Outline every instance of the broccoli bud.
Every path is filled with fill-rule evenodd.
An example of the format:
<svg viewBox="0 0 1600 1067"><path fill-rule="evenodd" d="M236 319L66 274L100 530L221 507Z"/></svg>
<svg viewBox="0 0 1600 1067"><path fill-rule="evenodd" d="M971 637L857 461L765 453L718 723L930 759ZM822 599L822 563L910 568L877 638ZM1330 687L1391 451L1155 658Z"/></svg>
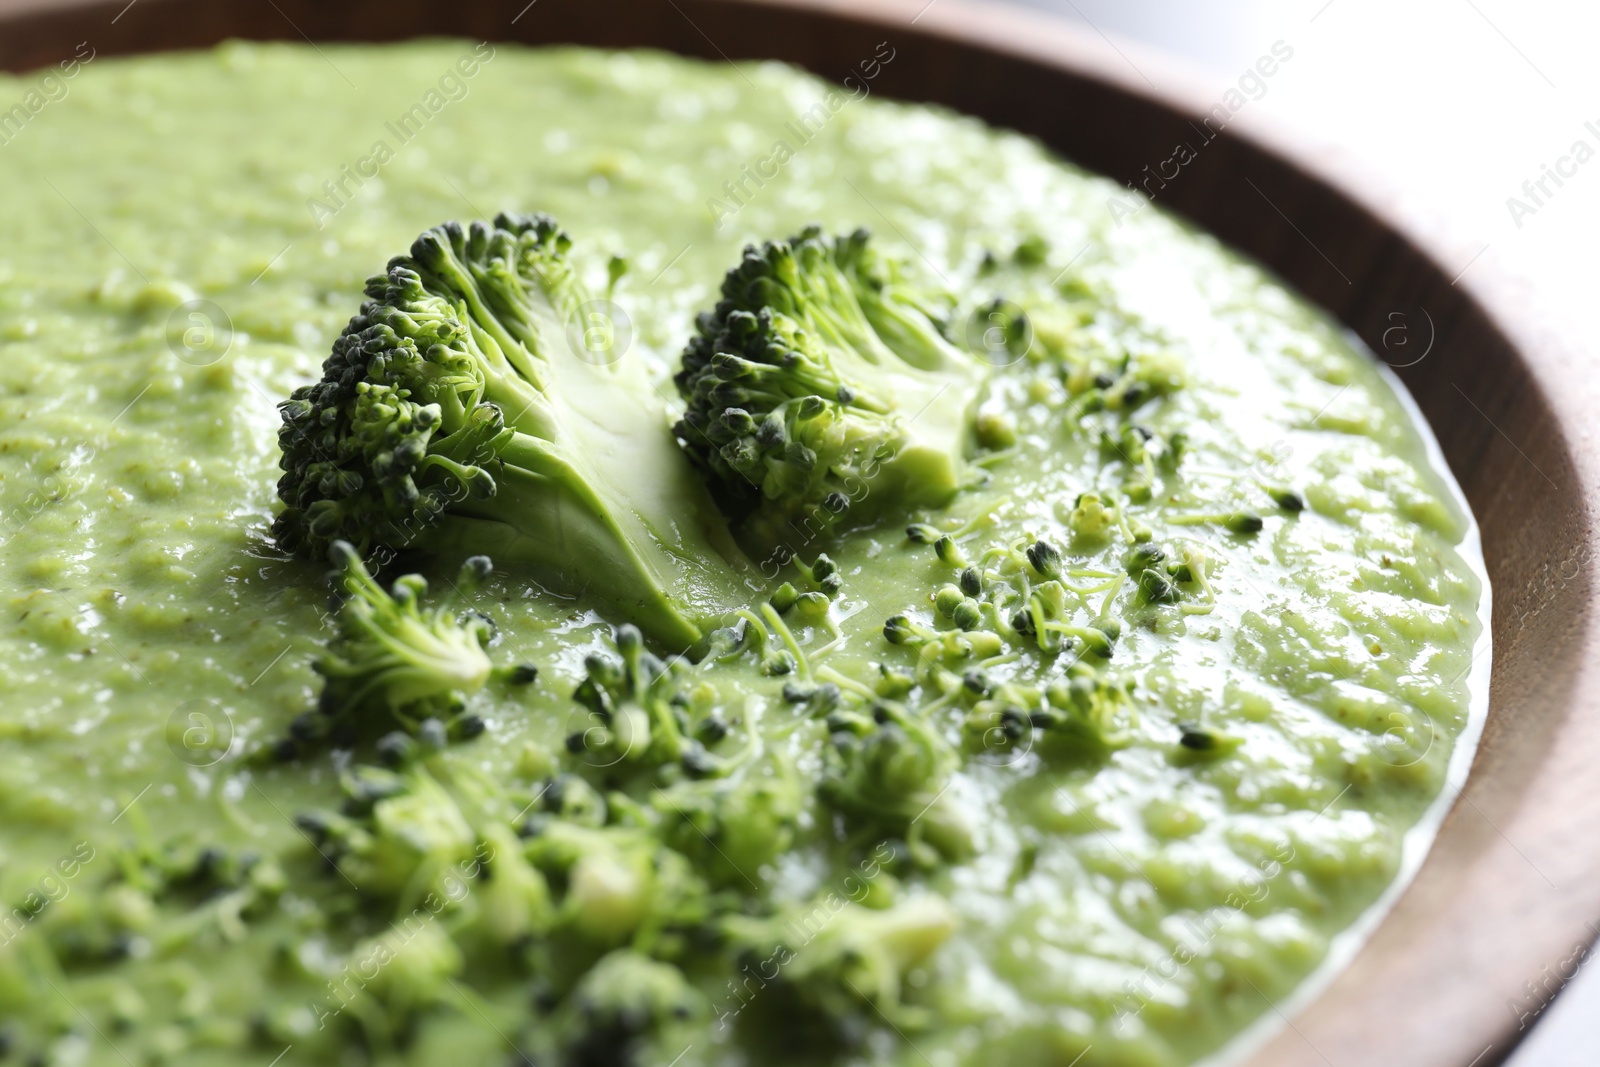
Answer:
<svg viewBox="0 0 1600 1067"><path fill-rule="evenodd" d="M1186 751L1182 754L1191 757L1196 754L1208 758L1215 758L1229 754L1242 745L1242 739L1194 723L1179 723L1179 745Z"/></svg>
<svg viewBox="0 0 1600 1067"><path fill-rule="evenodd" d="M1269 494L1278 508L1290 512L1297 513L1305 509L1305 503L1303 498L1299 493L1286 489L1275 487L1269 490Z"/></svg>

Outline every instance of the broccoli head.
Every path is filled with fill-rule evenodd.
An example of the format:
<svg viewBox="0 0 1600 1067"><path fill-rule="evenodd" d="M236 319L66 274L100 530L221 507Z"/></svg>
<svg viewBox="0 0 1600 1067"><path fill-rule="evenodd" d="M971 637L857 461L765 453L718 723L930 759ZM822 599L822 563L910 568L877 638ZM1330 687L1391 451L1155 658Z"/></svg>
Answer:
<svg viewBox="0 0 1600 1067"><path fill-rule="evenodd" d="M676 432L697 462L711 474L724 496L746 510L764 509L781 521L803 513L881 512L897 505L943 505L968 481L969 423L988 367L944 338L939 322L954 306L949 294L920 288L905 279L898 264L877 255L865 230L831 240L813 226L790 240L746 248L742 263L727 274L716 310L699 317L698 334L687 346L676 382L688 408Z"/></svg>
<svg viewBox="0 0 1600 1067"><path fill-rule="evenodd" d="M282 406L280 497L286 506L273 527L280 546L297 553L320 557L337 538L351 542L361 553L388 556L414 548L490 554L504 566L525 566L562 594L590 596L668 643L687 645L700 637L702 626L745 599L739 576L749 567L692 468L672 441L663 408L638 360L603 360L569 342L569 326L588 301L568 256L570 239L550 217L501 215L492 223L446 224L426 232L366 286L367 301L335 343L319 383L299 389Z"/></svg>

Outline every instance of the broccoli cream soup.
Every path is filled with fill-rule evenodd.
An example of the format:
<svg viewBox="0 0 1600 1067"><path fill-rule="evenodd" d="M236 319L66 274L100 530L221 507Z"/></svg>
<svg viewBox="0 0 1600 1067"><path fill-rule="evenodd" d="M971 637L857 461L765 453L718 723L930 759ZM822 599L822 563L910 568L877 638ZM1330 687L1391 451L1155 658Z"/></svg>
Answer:
<svg viewBox="0 0 1600 1067"><path fill-rule="evenodd" d="M211 52L84 64L0 149L0 1051L19 1064L1053 1065L1167 1067L1233 1054L1343 959L1416 864L1476 739L1487 659L1476 529L1407 398L1336 326L1254 265L1156 209L1110 211L1128 192L973 119L873 98L887 43L841 88L777 65L440 41L385 48L229 44ZM0 79L0 105L35 91L28 76Z"/></svg>

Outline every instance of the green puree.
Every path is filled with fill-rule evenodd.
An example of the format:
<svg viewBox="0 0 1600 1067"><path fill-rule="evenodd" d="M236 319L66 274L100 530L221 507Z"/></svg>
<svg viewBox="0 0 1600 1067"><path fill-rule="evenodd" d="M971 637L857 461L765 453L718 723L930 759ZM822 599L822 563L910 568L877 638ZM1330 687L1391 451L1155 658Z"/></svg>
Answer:
<svg viewBox="0 0 1600 1067"><path fill-rule="evenodd" d="M0 152L0 900L0 1040L17 1063L504 1063L549 1048L573 1021L571 986L601 951L579 931L507 944L509 875L484 876L484 857L517 848L518 809L551 810L546 782L587 713L570 699L588 653L612 648L599 615L503 568L473 603L500 627L494 659L540 667L531 688L494 683L472 704L489 728L428 761L442 794L414 794L396 832L410 850L327 865L292 820L340 808L347 755L317 748L288 763L255 758L317 700L311 662L327 634L322 569L274 550L277 401L313 379L370 274L440 220L542 210L562 220L596 292L615 253L633 264L613 296L631 318L631 358L650 362L675 408L669 369L741 246L819 222L840 233L859 226L975 306L994 296L1047 298L1030 353L998 371L982 417L991 479L942 511L895 516L846 538L797 526L783 536L804 561L826 549L840 566L839 639L790 616L815 674L873 686L884 670L923 669L904 699L961 758L935 811L955 824L885 844L817 799L829 729L744 661L704 673L740 744L760 752L736 797L706 791L698 827L792 773L800 810L764 840L673 838L722 894L794 906L794 948L730 961L679 929L634 946L683 965L699 989L666 1045L640 1044L640 1062L1138 1065L1187 1064L1220 1047L1298 987L1402 870L1406 837L1441 793L1456 740L1469 728L1468 671L1481 628L1472 529L1407 410L1368 358L1260 270L1153 209L1115 220L1106 200L1122 190L1069 168L1027 140L929 109L852 99L800 139L791 124L827 87L780 65L698 64L655 55L480 48L449 41L390 48L226 46L213 53L92 63ZM1044 538L1059 548L1078 627L1109 606L1126 624L1109 665L1129 692L1096 743L1002 725L966 685L959 649L944 666L884 638L884 620L948 631L959 569L904 533L909 520L930 523L972 561ZM884 906L942 943L829 990L833 1036L792 998L809 942L849 937ZM1091 412L1078 400L1125 357L1167 365L1185 386L1127 413ZM985 665L992 682L1065 683L1072 655L1019 651ZM1178 564L1172 604L1124 573L1143 531ZM910 859L947 831L972 837L970 858ZM549 891L605 895L608 868L597 862ZM612 819L650 824L667 802L612 798ZM768 558L752 605L795 571ZM727 855L760 856L792 833L791 849L748 871ZM25 97L31 81L0 79L0 104ZM1121 515L1074 508L1093 489ZM416 101L426 122L395 126ZM1182 433L1182 463L1161 460Z"/></svg>

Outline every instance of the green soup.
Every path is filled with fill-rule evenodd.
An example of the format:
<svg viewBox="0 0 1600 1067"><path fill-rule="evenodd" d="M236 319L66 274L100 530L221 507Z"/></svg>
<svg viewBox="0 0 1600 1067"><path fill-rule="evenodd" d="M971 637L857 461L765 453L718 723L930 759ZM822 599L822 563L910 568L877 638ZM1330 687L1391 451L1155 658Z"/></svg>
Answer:
<svg viewBox="0 0 1600 1067"><path fill-rule="evenodd" d="M1305 983L1415 860L1437 803L1475 733L1469 680L1486 600L1473 526L1408 404L1340 330L1248 261L1026 140L944 112L872 100L870 75L840 90L779 65L436 42L382 48L228 45L210 53L73 63L43 90L39 75L0 79L0 131L0 594L0 1037L17 1063L104 1064L771 1063L1177 1065L1218 1051ZM1005 443L982 460L990 476L943 511L891 516L868 528L797 524L759 567L772 587L824 550L844 577L833 626L795 621L791 634L814 679L881 693L911 669L919 684L896 693L960 759L934 803L971 845L951 861L907 862L908 840L863 837L816 797L831 728L745 661L702 672L752 768L732 789L689 780L615 792L604 819L666 836L673 860L646 873L662 886L687 870L742 913L788 909L772 952L726 953L678 915L629 941L693 986L670 1028L575 1047L576 987L605 949L568 930L499 943L482 932L509 884L495 849L521 849L527 810L546 811L558 769L605 792L607 769L567 751L586 714L571 698L588 654L609 649L610 626L590 605L546 594L533 576L501 569L475 605L499 626L495 657L540 668L532 687L492 686L474 702L488 730L429 759L430 783L385 830L410 843L394 871L319 854L317 812L350 811L339 778L361 754L317 749L278 763L256 757L317 701L312 661L329 631L323 570L273 549L279 400L312 379L371 275L429 225L507 211L547 211L563 222L597 291L613 253L633 266L615 290L637 358L659 375L666 421L677 354L743 246L820 222L835 232L859 227L962 294L981 336L987 299L1048 291L1063 311L1030 342L1087 354L1069 370L1018 344L978 416ZM978 690L1010 680L1066 684L1069 658L1030 650L941 665L883 635L887 618L954 633L935 598L965 565L905 536L911 520L950 534L966 562L1009 558L1040 537L1062 546L1063 583L1086 617L1127 609L1112 664L1127 685L1109 745L1007 730ZM1095 365L1148 356L1181 366L1185 387L1118 420L1073 404ZM768 786L803 798L763 841L719 837L718 808L759 805ZM1125 561L1140 542L1164 547L1189 591L1153 602ZM888 914L935 933L897 957L840 944ZM807 961L830 944L850 963L820 1001L796 994ZM1108 518L1074 514L1087 491L1117 505ZM895 62L886 45L861 70Z"/></svg>

